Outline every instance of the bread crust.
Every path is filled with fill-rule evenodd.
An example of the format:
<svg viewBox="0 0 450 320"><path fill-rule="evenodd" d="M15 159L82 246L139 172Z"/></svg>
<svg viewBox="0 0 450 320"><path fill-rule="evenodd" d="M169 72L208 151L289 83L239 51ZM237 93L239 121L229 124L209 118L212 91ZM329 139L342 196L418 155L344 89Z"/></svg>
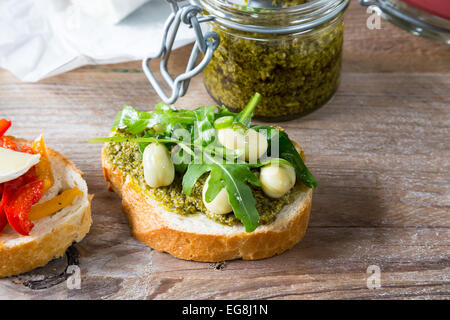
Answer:
<svg viewBox="0 0 450 320"><path fill-rule="evenodd" d="M88 205L80 209L79 213L72 215L62 223L56 224L51 231L42 235L32 237L31 236L23 237L17 234L17 238L22 237L23 240L19 244L9 245L7 241L0 240L0 278L21 274L45 265L53 259L61 257L72 243L81 241L89 231L92 223L91 212L91 204L92 196L88 196ZM50 158L55 158L63 163L75 172L81 175L81 171L77 169L73 163L61 154L47 147L48 153ZM16 143L20 144L31 143L25 140L13 138Z"/></svg>
<svg viewBox="0 0 450 320"><path fill-rule="evenodd" d="M152 248L162 252L166 252L178 258L206 262L214 262L237 259L252 260L267 258L285 251L291 248L302 239L306 231L311 210L312 190L308 190L306 200L301 202L292 218L281 228L258 228L251 233L243 232L216 234L208 234L176 229L170 226L161 214L162 208L137 189L133 185L120 170L107 161L105 146L102 152L102 165L105 179L109 184L108 188L121 196L123 210L127 217L133 236Z"/></svg>

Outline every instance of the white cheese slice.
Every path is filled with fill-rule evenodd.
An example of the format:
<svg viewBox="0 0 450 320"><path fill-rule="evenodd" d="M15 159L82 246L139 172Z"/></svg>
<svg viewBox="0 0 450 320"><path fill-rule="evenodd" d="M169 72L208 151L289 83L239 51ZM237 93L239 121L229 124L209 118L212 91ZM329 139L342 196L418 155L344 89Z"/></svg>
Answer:
<svg viewBox="0 0 450 320"><path fill-rule="evenodd" d="M30 154L26 153L18 152L0 147L0 183L2 183L13 180L19 177L24 174L33 166L37 164L40 160L40 154Z"/></svg>

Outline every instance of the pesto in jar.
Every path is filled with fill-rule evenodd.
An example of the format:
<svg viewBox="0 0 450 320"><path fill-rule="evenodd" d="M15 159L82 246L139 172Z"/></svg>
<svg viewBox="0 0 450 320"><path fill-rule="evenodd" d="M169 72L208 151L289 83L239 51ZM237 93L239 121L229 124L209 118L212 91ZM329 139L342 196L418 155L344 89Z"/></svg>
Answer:
<svg viewBox="0 0 450 320"><path fill-rule="evenodd" d="M272 3L273 6L281 5L282 7L286 7L298 5L303 4L312 0L273 0Z"/></svg>
<svg viewBox="0 0 450 320"><path fill-rule="evenodd" d="M254 92L259 92L264 98L254 112L256 118L263 120L287 120L310 113L325 104L334 94L338 88L341 66L343 31L343 20L341 15L326 24L304 33L283 35L275 34L258 34L239 31L225 27L216 23L212 23L213 29L220 35L220 44L204 71L204 82L207 90L216 101L235 111L241 110ZM284 6L300 4L307 2L302 0L285 1L277 0ZM267 22L273 24L280 23L274 20Z"/></svg>
<svg viewBox="0 0 450 320"><path fill-rule="evenodd" d="M139 191L143 191L149 196L160 203L167 210L182 215L187 216L195 214L204 214L212 220L222 224L231 226L241 223L232 212L228 214L222 215L212 213L207 210L202 200L202 189L207 177L206 174L198 180L189 196L183 193L182 186L182 174L176 173L174 181L169 186L154 188L149 187L145 182L144 178L142 161L137 142L110 142L106 144L106 152L108 161L125 174L130 176ZM282 209L286 205L294 201L299 192L309 189L300 182L297 182L294 188L282 197L278 199L273 199L266 196L260 187L251 186L252 192L257 202L256 207L260 215L259 224L262 225L269 224L275 220L277 215ZM114 134L129 137L134 137L124 131L120 130Z"/></svg>

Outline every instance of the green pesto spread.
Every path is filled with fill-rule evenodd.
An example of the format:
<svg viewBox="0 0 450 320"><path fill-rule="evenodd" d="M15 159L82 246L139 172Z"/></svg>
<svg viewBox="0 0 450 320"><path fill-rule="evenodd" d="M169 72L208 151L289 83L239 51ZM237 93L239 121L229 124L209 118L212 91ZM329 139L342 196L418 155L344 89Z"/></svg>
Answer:
<svg viewBox="0 0 450 320"><path fill-rule="evenodd" d="M277 7L275 6L280 6L285 7L294 6L306 3L306 2L313 1L311 0L272 0L272 6ZM248 5L249 1L247 0L245 4Z"/></svg>
<svg viewBox="0 0 450 320"><path fill-rule="evenodd" d="M202 189L207 177L207 173L198 180L189 196L185 195L182 190L182 175L177 172L174 180L171 185L163 187L152 188L145 184L142 161L138 146L136 142L111 142L106 144L106 153L109 161L124 173L130 175L133 179L136 186L145 192L151 197L162 204L169 211L186 216L196 214L204 214L209 218L219 223L232 226L241 223L232 212L225 215L214 214L207 210L202 201ZM257 203L256 208L260 215L259 225L265 225L274 221L278 213L282 210L283 206L292 202L300 191L308 189L303 184L298 182L292 190L279 199L273 199L268 197L263 193L262 189L251 185L253 195ZM120 135L128 135L121 131Z"/></svg>
<svg viewBox="0 0 450 320"><path fill-rule="evenodd" d="M204 82L209 93L218 103L222 104L235 111L242 110L254 92L259 92L264 98L254 111L255 117L264 120L287 120L310 113L326 103L333 95L338 87L341 65L343 34L343 19L338 17L331 22L306 33L291 35L284 35L272 34L267 35L248 33L230 29L213 23L213 29L220 35L220 45L214 53L211 61L204 71ZM283 1L284 4L300 4L308 1Z"/></svg>
<svg viewBox="0 0 450 320"><path fill-rule="evenodd" d="M283 7L295 6L298 5L303 4L312 0L273 0L272 4L273 6L280 5Z"/></svg>

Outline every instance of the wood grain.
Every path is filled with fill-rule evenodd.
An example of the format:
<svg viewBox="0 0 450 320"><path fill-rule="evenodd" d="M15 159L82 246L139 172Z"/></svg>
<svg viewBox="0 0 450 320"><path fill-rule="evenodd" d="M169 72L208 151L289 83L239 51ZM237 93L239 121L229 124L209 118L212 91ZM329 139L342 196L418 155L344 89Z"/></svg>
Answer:
<svg viewBox="0 0 450 320"><path fill-rule="evenodd" d="M0 297L7 299L213 299L450 299L450 51L448 46L413 36L382 21L382 30L369 30L365 28L366 10L353 1L347 13L342 80L339 91L330 103L318 111L304 118L283 123L290 135L302 144L307 156L307 161L319 184L313 198L312 218L305 239L291 250L279 256L259 261L235 261L217 264L183 261L152 250L131 237L127 222L121 211L119 198L106 190L100 167L100 145L86 143L88 138L106 136L115 114L126 103L145 110L160 101L141 71L139 62L114 65L89 66L35 83L22 83L6 71L0 70L0 116L13 120L12 134L31 139L43 131L50 146L71 158L84 173L91 192L95 194L93 205L94 224L88 236L77 247L82 275L81 289L69 290L64 282L44 290L33 290L23 284L25 280L61 268L59 260L29 275L0 280ZM178 105L188 107L212 103L203 86L201 76L193 81L187 95L179 101ZM367 289L368 265L378 265L381 269L381 288L376 290ZM173 56L170 67L176 74L182 70L190 47L179 49Z"/></svg>

